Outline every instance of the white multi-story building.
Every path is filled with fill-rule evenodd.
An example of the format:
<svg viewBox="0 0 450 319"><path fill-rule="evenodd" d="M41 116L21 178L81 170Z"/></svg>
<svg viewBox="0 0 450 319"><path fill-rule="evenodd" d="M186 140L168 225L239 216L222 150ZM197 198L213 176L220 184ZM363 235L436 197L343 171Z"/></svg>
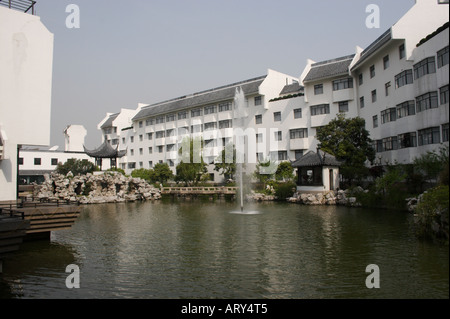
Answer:
<svg viewBox="0 0 450 319"><path fill-rule="evenodd" d="M247 169L252 172L254 163L268 158L293 161L317 147L316 129L327 124L342 112L349 118L358 116L364 118L377 152L378 164L382 165L395 162L410 163L418 156L430 150L437 150L441 143L448 143L449 106L448 101L448 49L449 45L448 23L448 5L442 5L430 0L417 0L415 5L393 26L364 50L358 47L355 54L320 62L309 61L299 78L269 70L267 75L147 106L139 105L138 110L123 110L117 114L109 114L99 125L105 139L127 151L127 155L119 161L119 166L129 173L134 169L151 168L157 163L168 163L174 171L179 159L178 151L184 136L202 136L205 142L204 153L205 161L212 164L226 144L231 141L236 142L236 131L241 128L246 134L245 144ZM242 122L233 102L238 88L242 88L246 102ZM210 164L209 171L213 180L218 181L222 179ZM420 40L429 36L427 41Z"/></svg>
<svg viewBox="0 0 450 319"><path fill-rule="evenodd" d="M0 201L9 201L17 199L18 161L18 149L23 145L33 145L48 146L50 142L51 94L52 84L53 34L48 31L38 16L33 15L34 9L34 1L12 1L1 3L6 6L0 5L0 99ZM30 6L27 11L19 9Z"/></svg>

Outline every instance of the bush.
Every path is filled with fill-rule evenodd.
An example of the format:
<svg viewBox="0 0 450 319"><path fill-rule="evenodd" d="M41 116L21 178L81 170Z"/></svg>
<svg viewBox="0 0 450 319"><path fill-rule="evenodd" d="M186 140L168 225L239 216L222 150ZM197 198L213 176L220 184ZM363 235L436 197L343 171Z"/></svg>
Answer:
<svg viewBox="0 0 450 319"><path fill-rule="evenodd" d="M64 175L67 175L70 171L74 176L79 175L85 175L88 173L92 173L99 170L94 164L87 160L86 159L80 160L72 158L73 159L68 159L65 164L60 163L58 164L56 169L57 173Z"/></svg>
<svg viewBox="0 0 450 319"><path fill-rule="evenodd" d="M288 182L286 183L280 183L276 185L275 186L275 195L279 201L285 201L289 198L293 196L296 190L296 184L292 182Z"/></svg>

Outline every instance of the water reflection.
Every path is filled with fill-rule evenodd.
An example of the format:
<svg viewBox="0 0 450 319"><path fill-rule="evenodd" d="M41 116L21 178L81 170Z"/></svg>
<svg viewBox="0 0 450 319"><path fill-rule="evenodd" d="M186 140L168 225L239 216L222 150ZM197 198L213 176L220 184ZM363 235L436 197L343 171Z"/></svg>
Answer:
<svg viewBox="0 0 450 319"><path fill-rule="evenodd" d="M0 286L2 296L37 298L52 296L56 298L424 298L448 298L448 248L417 242L412 231L409 215L398 213L338 207L309 207L292 204L266 203L245 207L250 211L259 211L258 215L230 214L235 208L234 203L218 202L156 202L145 203L87 206L72 229L54 233L51 243L32 243L6 263L4 280L10 289ZM65 286L65 266L74 263L79 265L81 272L81 290L68 290ZM381 289L371 291L365 287L365 269L368 264L378 264L381 270Z"/></svg>

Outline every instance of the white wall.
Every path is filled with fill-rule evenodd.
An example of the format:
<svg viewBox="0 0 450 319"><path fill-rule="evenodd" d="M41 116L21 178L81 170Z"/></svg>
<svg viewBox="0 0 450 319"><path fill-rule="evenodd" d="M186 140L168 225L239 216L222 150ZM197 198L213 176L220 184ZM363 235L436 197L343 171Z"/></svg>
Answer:
<svg viewBox="0 0 450 319"><path fill-rule="evenodd" d="M64 130L65 142L65 151L68 152L84 152L84 148L83 148L87 131L82 125L70 125Z"/></svg>
<svg viewBox="0 0 450 319"><path fill-rule="evenodd" d="M17 169L17 145L49 145L50 141L51 89L52 81L53 41L53 36L42 23L39 17L12 10L4 7L0 7L0 46L1 50L0 59L0 128L8 138L4 144L5 154L4 159L0 161L0 201L16 199Z"/></svg>

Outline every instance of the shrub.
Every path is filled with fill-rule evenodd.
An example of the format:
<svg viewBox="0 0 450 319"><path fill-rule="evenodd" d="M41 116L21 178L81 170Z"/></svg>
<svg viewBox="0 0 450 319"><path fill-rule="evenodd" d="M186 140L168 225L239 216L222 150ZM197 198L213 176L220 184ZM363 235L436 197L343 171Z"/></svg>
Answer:
<svg viewBox="0 0 450 319"><path fill-rule="evenodd" d="M285 183L280 183L276 185L275 186L275 196L276 196L278 200L283 201L293 196L296 190L296 184L292 182L289 182Z"/></svg>

